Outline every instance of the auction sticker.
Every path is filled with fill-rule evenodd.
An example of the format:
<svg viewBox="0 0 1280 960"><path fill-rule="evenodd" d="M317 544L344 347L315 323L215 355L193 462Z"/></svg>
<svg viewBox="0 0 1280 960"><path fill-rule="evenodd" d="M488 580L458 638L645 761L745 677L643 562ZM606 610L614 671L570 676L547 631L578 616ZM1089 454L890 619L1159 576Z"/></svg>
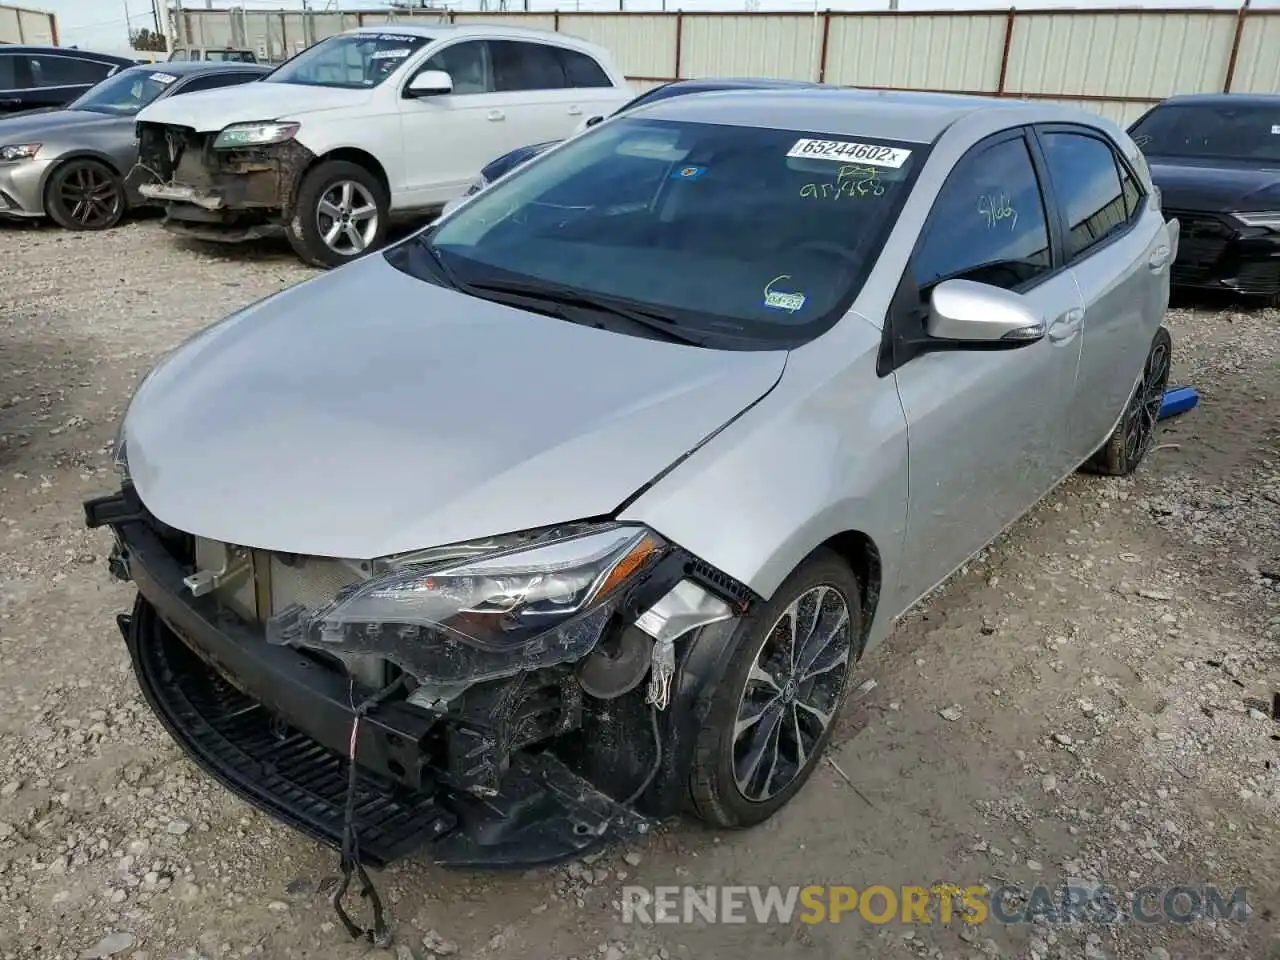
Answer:
<svg viewBox="0 0 1280 960"><path fill-rule="evenodd" d="M855 161L866 164L897 169L902 167L911 154L911 150L856 142L812 139L799 139L785 156L795 158L804 158L845 162Z"/></svg>
<svg viewBox="0 0 1280 960"><path fill-rule="evenodd" d="M154 73L150 75L150 79L164 85L170 84L176 81L177 77L173 75L164 73Z"/></svg>

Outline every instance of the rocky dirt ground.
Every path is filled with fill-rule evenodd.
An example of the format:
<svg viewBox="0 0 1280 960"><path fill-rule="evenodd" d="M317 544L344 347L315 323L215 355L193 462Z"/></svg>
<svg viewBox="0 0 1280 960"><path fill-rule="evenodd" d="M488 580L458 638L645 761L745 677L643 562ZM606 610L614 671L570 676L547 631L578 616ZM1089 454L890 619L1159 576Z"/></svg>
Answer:
<svg viewBox="0 0 1280 960"><path fill-rule="evenodd" d="M75 235L42 228L0 229L0 958L378 957L569 958L600 960L700 957L1152 958L1280 957L1280 732L1269 703L1280 682L1280 313L1201 304L1172 311L1176 380L1200 387L1204 405L1163 429L1158 446L1133 482L1075 477L912 614L861 667L866 683L843 717L830 759L786 812L752 833L718 836L686 821L665 826L641 844L554 870L502 875L456 875L411 861L378 876L400 935L390 954L346 940L323 895L335 872L336 856L245 806L193 767L149 714L131 674L112 618L131 598L105 571L108 536L81 528L81 499L110 489L109 441L138 376L190 333L246 303L310 276L282 247L222 251L182 245L143 221L104 235ZM1248 887L1248 921L1175 924L871 924L855 917L836 925L622 925L617 905L624 884L1054 885L1071 878L1083 884Z"/></svg>

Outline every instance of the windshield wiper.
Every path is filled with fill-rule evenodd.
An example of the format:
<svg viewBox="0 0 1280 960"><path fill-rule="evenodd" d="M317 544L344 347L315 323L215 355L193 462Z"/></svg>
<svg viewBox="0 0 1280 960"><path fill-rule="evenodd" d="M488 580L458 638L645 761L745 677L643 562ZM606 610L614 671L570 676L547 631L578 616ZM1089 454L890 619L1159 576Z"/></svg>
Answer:
<svg viewBox="0 0 1280 960"><path fill-rule="evenodd" d="M699 346L707 346L706 340L677 329L678 321L673 314L656 309L636 307L594 294L556 285L514 280L469 281L458 288L466 292L508 294L571 309L583 309L607 315L614 319L622 319L649 332L657 333L661 339ZM439 254L432 250L435 261L443 267Z"/></svg>

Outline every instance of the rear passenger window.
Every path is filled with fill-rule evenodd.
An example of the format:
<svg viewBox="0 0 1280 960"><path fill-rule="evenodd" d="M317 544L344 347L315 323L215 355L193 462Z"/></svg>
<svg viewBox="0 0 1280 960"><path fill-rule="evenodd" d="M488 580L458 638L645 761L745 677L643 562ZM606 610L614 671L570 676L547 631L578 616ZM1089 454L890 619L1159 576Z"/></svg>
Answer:
<svg viewBox="0 0 1280 960"><path fill-rule="evenodd" d="M1141 208L1144 198L1143 194L1134 176L1125 163L1117 156L1116 161L1121 181L1122 191L1125 201L1126 217L1131 220L1137 215Z"/></svg>
<svg viewBox="0 0 1280 960"><path fill-rule="evenodd" d="M1064 132L1041 133L1041 140L1052 181L1066 218L1067 233L1066 242L1068 260L1077 258L1127 224L1128 212L1113 150L1106 142L1093 136Z"/></svg>
<svg viewBox="0 0 1280 960"><path fill-rule="evenodd" d="M566 87L566 78L555 48L546 45L512 41L489 41L496 90L500 92L536 90L562 89Z"/></svg>
<svg viewBox="0 0 1280 960"><path fill-rule="evenodd" d="M30 67L35 87L93 85L106 78L115 65L75 58L56 56L43 56L30 59Z"/></svg>
<svg viewBox="0 0 1280 960"><path fill-rule="evenodd" d="M985 146L980 145L961 159L946 181L934 205L921 242L913 259L914 277L922 291L942 280L960 278L1008 289L1019 287L1052 270L1047 223L1039 182L1024 139L1020 136Z"/></svg>
<svg viewBox="0 0 1280 960"><path fill-rule="evenodd" d="M594 59L587 55L578 51L558 47L557 52L569 86L575 88L588 88L611 87L612 83L606 73Z"/></svg>

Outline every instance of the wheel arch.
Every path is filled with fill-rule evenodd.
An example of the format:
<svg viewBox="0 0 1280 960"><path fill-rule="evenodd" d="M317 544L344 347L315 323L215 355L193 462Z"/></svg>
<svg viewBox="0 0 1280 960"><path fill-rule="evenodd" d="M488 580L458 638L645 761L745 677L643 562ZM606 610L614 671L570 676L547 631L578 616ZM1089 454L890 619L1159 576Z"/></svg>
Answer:
<svg viewBox="0 0 1280 960"><path fill-rule="evenodd" d="M332 161L344 161L360 166L375 176L383 190L390 205L391 195L390 180L385 168L375 155L362 148L353 146L344 146L329 150L315 157L300 171L291 194L295 199L303 179L321 164Z"/></svg>
<svg viewBox="0 0 1280 960"><path fill-rule="evenodd" d="M849 529L833 535L816 547L808 556L820 550L829 550L839 556L853 571L860 587L861 625L861 642L864 648L868 641L881 597L883 582L883 572L881 552L874 539L864 531Z"/></svg>

